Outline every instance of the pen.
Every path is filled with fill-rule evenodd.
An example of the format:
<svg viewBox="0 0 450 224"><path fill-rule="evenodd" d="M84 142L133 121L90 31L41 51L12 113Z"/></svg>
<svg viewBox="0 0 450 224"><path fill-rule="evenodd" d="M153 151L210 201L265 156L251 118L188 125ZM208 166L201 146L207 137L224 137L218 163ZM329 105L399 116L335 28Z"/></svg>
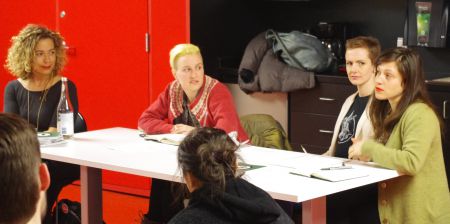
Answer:
<svg viewBox="0 0 450 224"><path fill-rule="evenodd" d="M321 170L335 170L346 169L350 169L353 167L349 166L339 166L337 167L333 167L321 168Z"/></svg>
<svg viewBox="0 0 450 224"><path fill-rule="evenodd" d="M305 148L301 145L300 144L301 148L306 155L307 153L307 152Z"/></svg>

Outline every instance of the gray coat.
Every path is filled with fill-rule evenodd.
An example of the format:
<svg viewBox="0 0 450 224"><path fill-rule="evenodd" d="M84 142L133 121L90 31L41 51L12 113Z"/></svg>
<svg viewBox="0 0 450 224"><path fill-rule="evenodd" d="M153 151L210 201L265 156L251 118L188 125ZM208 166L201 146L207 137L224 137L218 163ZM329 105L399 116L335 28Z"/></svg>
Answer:
<svg viewBox="0 0 450 224"><path fill-rule="evenodd" d="M261 91L264 92L288 92L300 89L309 89L314 87L315 85L314 73L290 66L278 59L265 37L266 32L262 32L253 38L246 47L239 69L238 83L240 87L244 92L249 93Z"/></svg>

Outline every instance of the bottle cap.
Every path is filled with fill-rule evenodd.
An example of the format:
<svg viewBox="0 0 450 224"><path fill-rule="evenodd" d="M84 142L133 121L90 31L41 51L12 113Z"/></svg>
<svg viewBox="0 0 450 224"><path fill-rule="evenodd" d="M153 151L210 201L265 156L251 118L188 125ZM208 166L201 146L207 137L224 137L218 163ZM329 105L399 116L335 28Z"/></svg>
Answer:
<svg viewBox="0 0 450 224"><path fill-rule="evenodd" d="M403 43L403 37L398 37L397 40L397 47L403 47L404 46Z"/></svg>

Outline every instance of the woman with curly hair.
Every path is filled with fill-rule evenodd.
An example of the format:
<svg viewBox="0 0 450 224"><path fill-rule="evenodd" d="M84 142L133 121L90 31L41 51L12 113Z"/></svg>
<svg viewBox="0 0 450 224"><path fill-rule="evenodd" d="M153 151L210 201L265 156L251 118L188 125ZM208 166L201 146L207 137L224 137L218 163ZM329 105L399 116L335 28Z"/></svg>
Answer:
<svg viewBox="0 0 450 224"><path fill-rule="evenodd" d="M9 82L6 86L4 96L4 112L14 113L19 115L35 126L37 131L56 131L57 112L57 108L61 93L61 72L66 62L66 57L63 39L61 35L42 26L30 24L24 27L17 36L12 37L12 46L9 48L5 66L17 79ZM59 193L64 186L79 178L79 166L53 161L46 161L51 175L52 180L51 185L47 193L47 214L44 223L50 223L50 218L49 213ZM69 93L70 99L74 108L74 114L78 113L78 102L76 88L73 82L68 81Z"/></svg>

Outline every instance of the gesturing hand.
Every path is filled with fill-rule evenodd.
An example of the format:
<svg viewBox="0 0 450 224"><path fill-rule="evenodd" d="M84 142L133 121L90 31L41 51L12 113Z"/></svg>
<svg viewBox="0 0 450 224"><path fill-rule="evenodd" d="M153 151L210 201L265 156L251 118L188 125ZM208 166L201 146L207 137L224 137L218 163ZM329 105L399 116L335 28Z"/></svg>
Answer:
<svg viewBox="0 0 450 224"><path fill-rule="evenodd" d="M352 138L352 143L353 143L350 147L348 153L349 157L347 158L352 159L366 161L366 162L370 160L370 158L366 156L363 156L361 152L362 145L364 142L365 141L357 138Z"/></svg>

